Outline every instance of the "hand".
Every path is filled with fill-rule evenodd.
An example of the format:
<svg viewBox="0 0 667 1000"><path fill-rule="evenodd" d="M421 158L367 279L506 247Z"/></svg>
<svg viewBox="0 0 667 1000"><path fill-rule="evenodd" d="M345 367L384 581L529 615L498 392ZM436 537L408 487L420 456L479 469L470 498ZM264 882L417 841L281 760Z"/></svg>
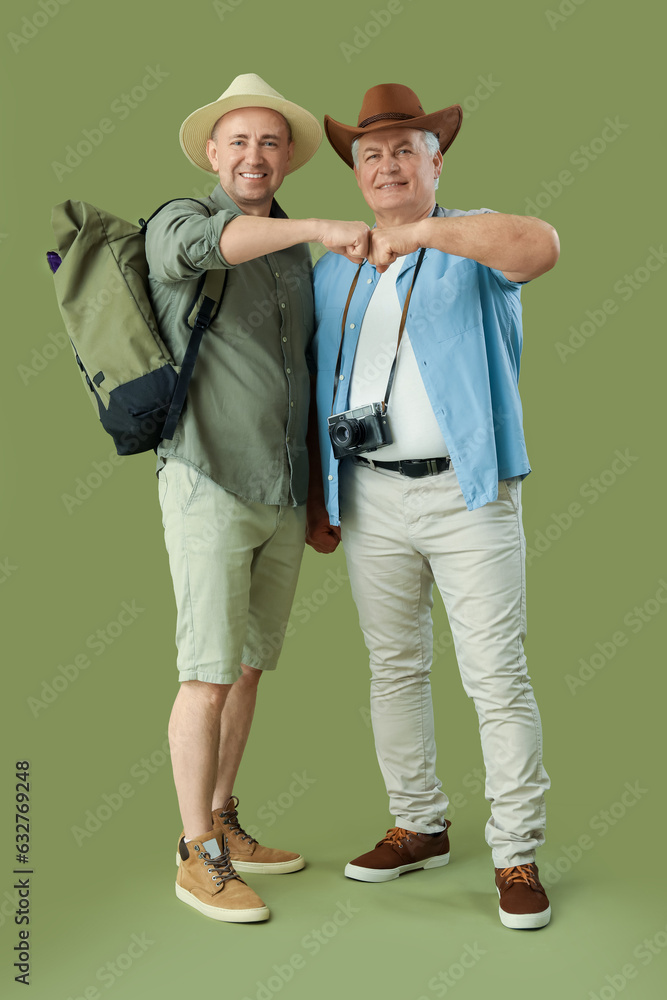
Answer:
<svg viewBox="0 0 667 1000"><path fill-rule="evenodd" d="M367 259L371 264L375 265L378 272L383 273L399 256L404 256L419 249L422 245L419 238L419 232L416 224L407 224L405 225L371 230L370 245Z"/></svg>
<svg viewBox="0 0 667 1000"><path fill-rule="evenodd" d="M308 515L306 534L306 543L312 547L316 552L328 554L334 551L340 542L341 536L340 526L330 525L328 514L325 509L319 516Z"/></svg>
<svg viewBox="0 0 667 1000"><path fill-rule="evenodd" d="M354 263L359 264L368 256L370 228L366 223L360 222L330 221L322 221L322 233L319 240L327 249L345 256Z"/></svg>

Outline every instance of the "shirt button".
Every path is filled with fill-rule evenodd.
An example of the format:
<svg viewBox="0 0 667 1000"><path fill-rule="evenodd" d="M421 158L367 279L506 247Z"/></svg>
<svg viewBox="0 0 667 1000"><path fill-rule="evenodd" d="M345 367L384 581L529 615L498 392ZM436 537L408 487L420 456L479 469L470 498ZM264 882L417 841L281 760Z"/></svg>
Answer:
<svg viewBox="0 0 667 1000"><path fill-rule="evenodd" d="M367 284L371 284L372 282L372 278L368 278L370 279L367 279Z"/></svg>
<svg viewBox="0 0 667 1000"><path fill-rule="evenodd" d="M329 481L333 481L333 476L331 475L329 475L328 478Z"/></svg>
<svg viewBox="0 0 667 1000"><path fill-rule="evenodd" d="M355 329L355 324L353 323L351 323L349 327L351 330Z"/></svg>
<svg viewBox="0 0 667 1000"><path fill-rule="evenodd" d="M287 374L291 374L291 368L287 368L286 371Z"/></svg>
<svg viewBox="0 0 667 1000"><path fill-rule="evenodd" d="M339 380L342 381L343 381L345 376L341 374L339 377Z"/></svg>
<svg viewBox="0 0 667 1000"><path fill-rule="evenodd" d="M286 343L287 341L287 337L283 337L282 339L283 343Z"/></svg>
<svg viewBox="0 0 667 1000"><path fill-rule="evenodd" d="M281 308L285 309L286 308L286 304L285 302L281 302Z"/></svg>
<svg viewBox="0 0 667 1000"><path fill-rule="evenodd" d="M290 404L291 407L294 407L294 401L291 401Z"/></svg>
<svg viewBox="0 0 667 1000"><path fill-rule="evenodd" d="M276 270L275 275L277 278L280 277L280 273L277 271Z"/></svg>
<svg viewBox="0 0 667 1000"><path fill-rule="evenodd" d="M288 436L286 436L286 443L289 443L290 439L290 437Z"/></svg>

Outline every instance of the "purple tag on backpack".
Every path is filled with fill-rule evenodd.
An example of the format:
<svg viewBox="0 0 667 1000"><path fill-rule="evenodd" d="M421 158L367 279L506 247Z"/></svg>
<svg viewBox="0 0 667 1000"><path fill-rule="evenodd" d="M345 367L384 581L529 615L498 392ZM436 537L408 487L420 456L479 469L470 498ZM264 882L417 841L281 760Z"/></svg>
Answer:
<svg viewBox="0 0 667 1000"><path fill-rule="evenodd" d="M48 251L46 255L48 263L53 273L55 273L62 262L61 258L56 252L52 251Z"/></svg>

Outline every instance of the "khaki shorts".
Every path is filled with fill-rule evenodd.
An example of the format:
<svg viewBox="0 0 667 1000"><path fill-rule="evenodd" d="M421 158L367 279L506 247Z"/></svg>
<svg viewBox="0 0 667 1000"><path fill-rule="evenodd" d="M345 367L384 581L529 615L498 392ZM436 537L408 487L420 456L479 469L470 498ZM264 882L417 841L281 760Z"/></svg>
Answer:
<svg viewBox="0 0 667 1000"><path fill-rule="evenodd" d="M196 680L230 685L241 675L241 663L263 670L275 668L281 650L296 587L305 538L305 507L284 507L250 502L224 489L192 465L170 455L158 478L163 524L177 606L176 646L179 681Z"/></svg>

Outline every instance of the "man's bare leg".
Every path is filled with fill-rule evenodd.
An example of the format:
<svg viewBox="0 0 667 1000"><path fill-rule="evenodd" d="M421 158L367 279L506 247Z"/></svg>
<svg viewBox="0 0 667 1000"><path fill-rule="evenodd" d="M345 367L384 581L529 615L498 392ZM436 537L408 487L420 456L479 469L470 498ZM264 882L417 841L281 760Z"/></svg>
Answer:
<svg viewBox="0 0 667 1000"><path fill-rule="evenodd" d="M224 684L213 684L194 680L182 682L172 710L168 729L174 778L184 830L185 838L189 840L212 829L211 802L217 774L220 740L221 718L226 700L235 685Z"/></svg>
<svg viewBox="0 0 667 1000"><path fill-rule="evenodd" d="M214 786L211 804L211 809L222 809L233 793L234 784L250 730L255 708L258 683L262 674L261 670L242 664L242 674L230 688L219 721L219 749L217 767L217 777Z"/></svg>

